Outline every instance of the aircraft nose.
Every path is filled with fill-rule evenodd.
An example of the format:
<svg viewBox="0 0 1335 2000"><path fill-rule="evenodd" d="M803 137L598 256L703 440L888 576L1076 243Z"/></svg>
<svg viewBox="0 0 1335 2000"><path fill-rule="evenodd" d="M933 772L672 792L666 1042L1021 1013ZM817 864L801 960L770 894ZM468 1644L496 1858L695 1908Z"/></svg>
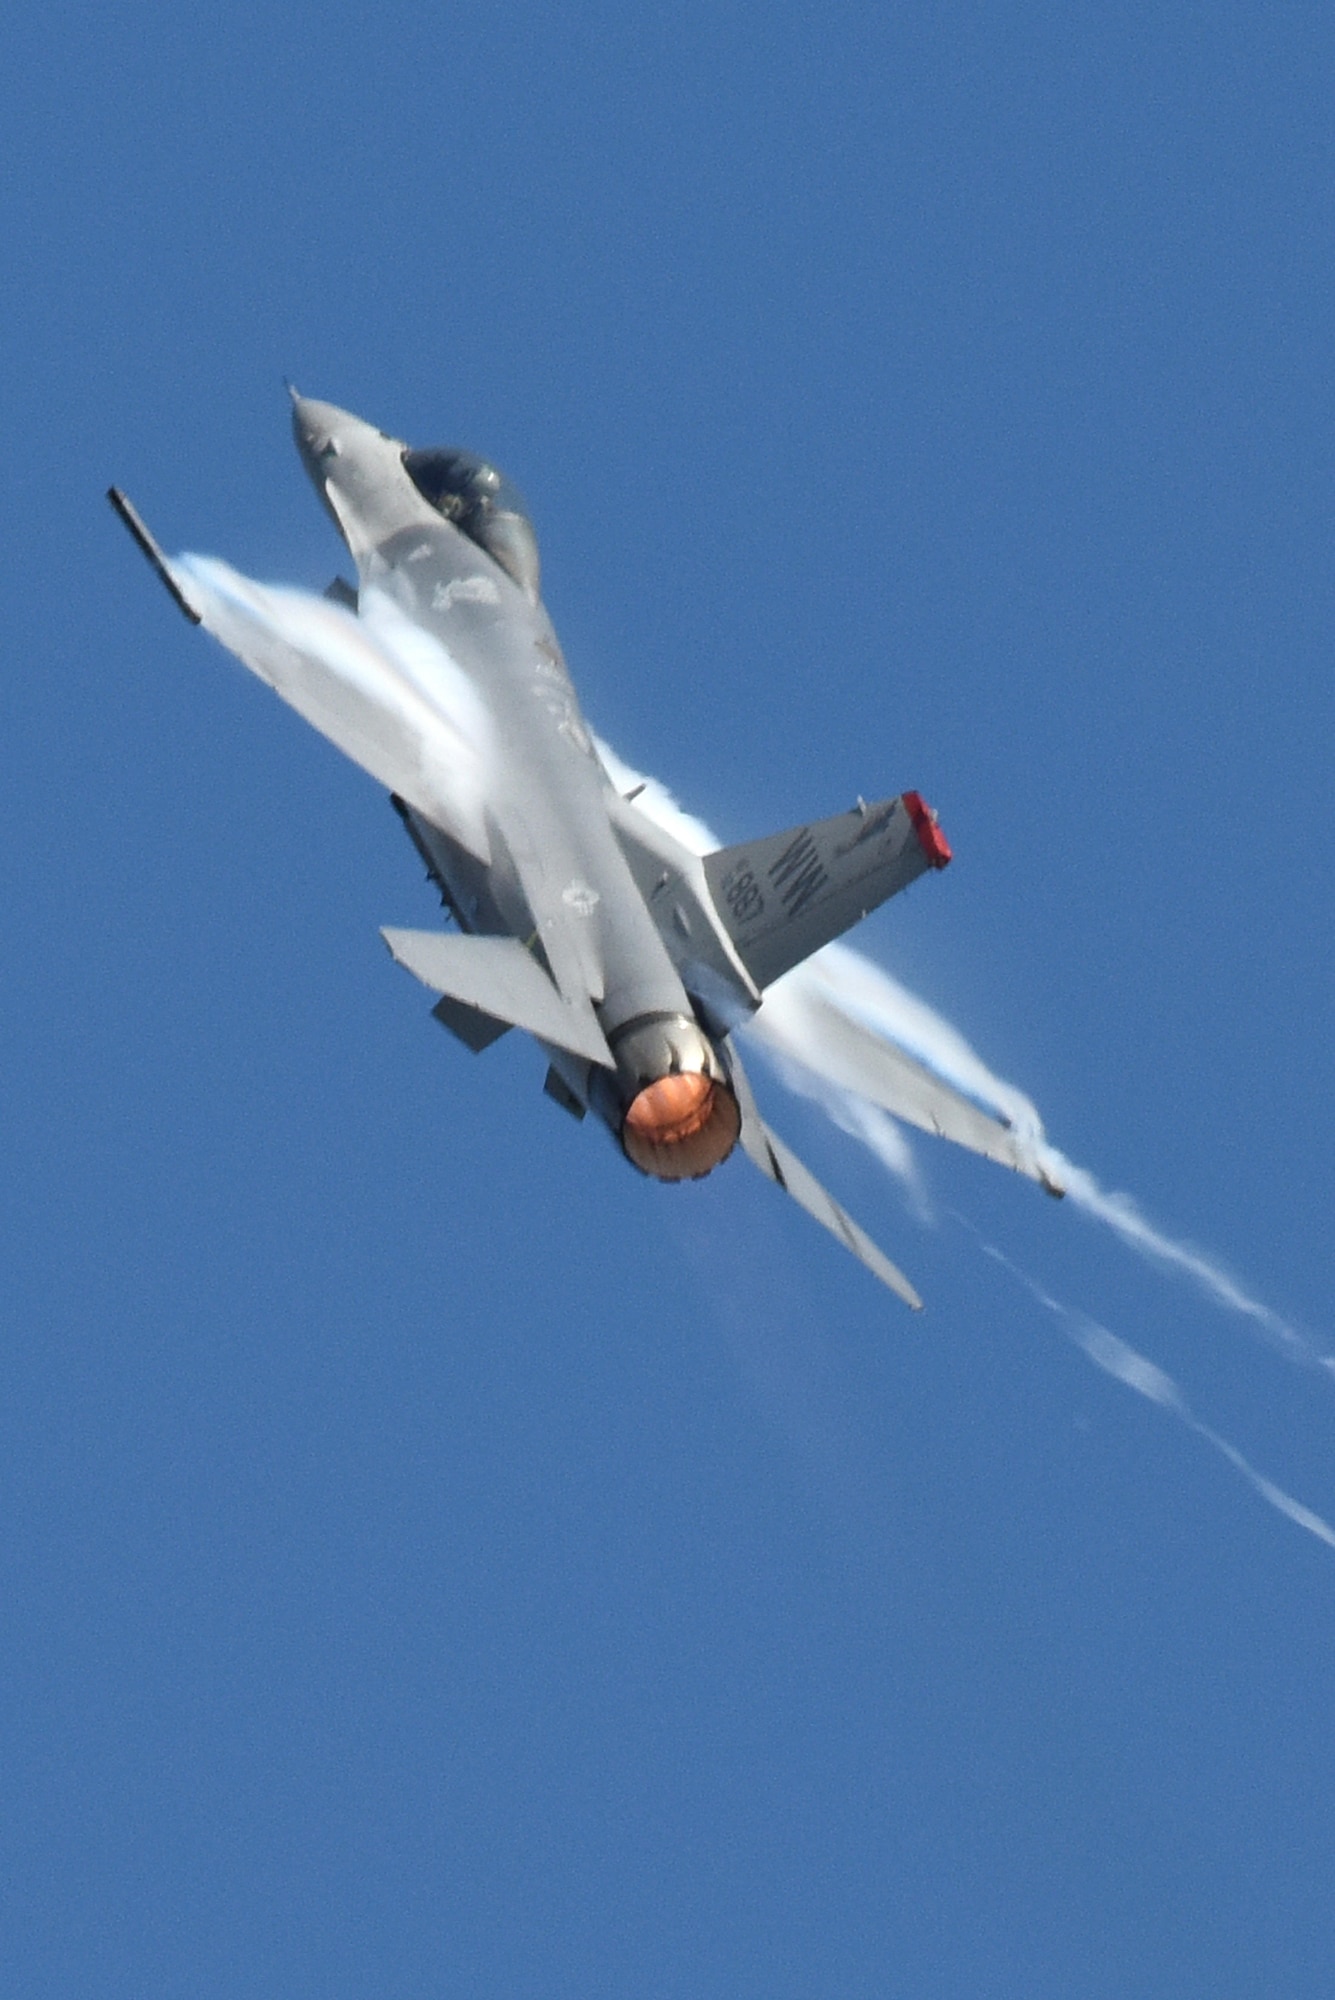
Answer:
<svg viewBox="0 0 1335 2000"><path fill-rule="evenodd" d="M303 397L289 385L293 408L292 417L294 438L301 456L308 470L315 476L339 455L339 420L344 414L334 406Z"/></svg>
<svg viewBox="0 0 1335 2000"><path fill-rule="evenodd" d="M354 515L366 522L386 518L386 506L393 512L392 493L408 486L401 469L402 445L352 413L333 404L304 397L290 387L294 441L306 473L351 548L362 532L352 526Z"/></svg>

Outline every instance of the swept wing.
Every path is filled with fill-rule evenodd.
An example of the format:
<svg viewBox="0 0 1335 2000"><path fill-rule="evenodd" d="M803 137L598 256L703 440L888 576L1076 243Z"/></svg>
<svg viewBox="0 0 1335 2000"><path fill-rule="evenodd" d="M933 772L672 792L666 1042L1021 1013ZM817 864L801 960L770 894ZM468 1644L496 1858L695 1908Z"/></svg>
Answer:
<svg viewBox="0 0 1335 2000"><path fill-rule="evenodd" d="M260 585L213 558L167 558L123 495L112 489L112 502L182 611L218 641L354 762L453 836L484 865L491 859L485 812L486 773L490 758L489 727L482 705L442 646L369 592L360 619L342 603Z"/></svg>
<svg viewBox="0 0 1335 2000"><path fill-rule="evenodd" d="M1030 1137L978 1106L910 1055L858 1021L821 991L819 959L809 970L799 969L770 993L749 1031L781 1056L814 1070L824 1079L867 1100L905 1122L993 1160L1039 1183L1053 1196L1064 1193L1043 1164Z"/></svg>

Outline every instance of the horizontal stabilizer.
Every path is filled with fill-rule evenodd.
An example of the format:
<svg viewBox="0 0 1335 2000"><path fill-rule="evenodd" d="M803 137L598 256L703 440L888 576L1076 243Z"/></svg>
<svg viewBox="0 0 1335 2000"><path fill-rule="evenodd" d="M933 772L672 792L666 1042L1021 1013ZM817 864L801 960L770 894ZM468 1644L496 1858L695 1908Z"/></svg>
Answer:
<svg viewBox="0 0 1335 2000"><path fill-rule="evenodd" d="M730 1038L726 1045L732 1084L743 1114L740 1139L743 1150L763 1174L776 1183L864 1264L877 1278L915 1310L921 1310L923 1301L906 1277L850 1217L804 1165L761 1118L734 1044Z"/></svg>
<svg viewBox="0 0 1335 2000"><path fill-rule="evenodd" d="M394 959L433 991L592 1062L614 1068L614 1062L591 1006L580 1009L564 1000L545 971L518 940L387 928L381 931Z"/></svg>
<svg viewBox="0 0 1335 2000"><path fill-rule="evenodd" d="M916 792L910 793L749 843L718 850L704 858L704 872L716 909L747 972L762 989L855 924L871 910L931 868L943 868L952 856L933 815Z"/></svg>
<svg viewBox="0 0 1335 2000"><path fill-rule="evenodd" d="M481 1053L510 1030L511 1024L443 994L432 1009L433 1017L474 1053Z"/></svg>

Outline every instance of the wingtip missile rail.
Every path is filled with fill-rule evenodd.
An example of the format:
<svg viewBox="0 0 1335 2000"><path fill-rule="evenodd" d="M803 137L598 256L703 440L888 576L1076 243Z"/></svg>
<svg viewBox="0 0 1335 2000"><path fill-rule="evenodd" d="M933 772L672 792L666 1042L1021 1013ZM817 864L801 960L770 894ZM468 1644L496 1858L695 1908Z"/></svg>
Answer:
<svg viewBox="0 0 1335 2000"><path fill-rule="evenodd" d="M112 485L107 491L108 500L155 571L175 603L192 625L202 624L201 617L182 592L173 575L166 556L129 499L120 489Z"/></svg>

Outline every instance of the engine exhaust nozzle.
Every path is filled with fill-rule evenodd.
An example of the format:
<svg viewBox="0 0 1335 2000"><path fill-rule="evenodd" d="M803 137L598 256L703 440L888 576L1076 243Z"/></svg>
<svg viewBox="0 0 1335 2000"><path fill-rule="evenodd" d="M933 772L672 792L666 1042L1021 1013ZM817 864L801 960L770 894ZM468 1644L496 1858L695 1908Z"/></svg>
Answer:
<svg viewBox="0 0 1335 2000"><path fill-rule="evenodd" d="M662 1181L702 1178L729 1156L739 1136L741 1118L738 1104L714 1048L697 1023L680 1015L642 1017L608 1038L617 1059L617 1083L621 1094L620 1139L625 1155L642 1172Z"/></svg>

